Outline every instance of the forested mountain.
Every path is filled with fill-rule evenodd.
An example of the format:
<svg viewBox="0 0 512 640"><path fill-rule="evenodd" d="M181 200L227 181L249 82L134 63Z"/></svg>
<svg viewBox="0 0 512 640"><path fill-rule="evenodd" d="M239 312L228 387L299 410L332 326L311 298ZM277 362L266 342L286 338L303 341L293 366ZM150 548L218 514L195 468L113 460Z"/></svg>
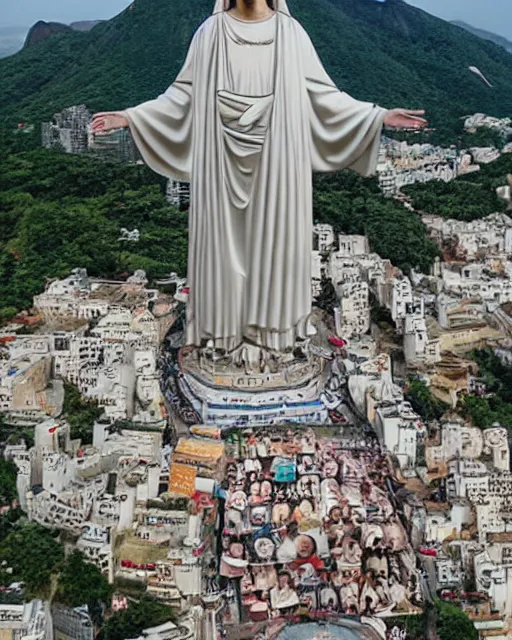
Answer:
<svg viewBox="0 0 512 640"><path fill-rule="evenodd" d="M44 31L46 37L51 37L59 33L74 31L89 31L95 26L101 22L97 20L93 21L80 21L71 23L69 26L59 23L46 23L42 21L37 22L30 30L25 27L0 27L0 58L12 55L21 50L24 45L31 44L35 44L31 37L35 35L35 40L38 41L45 39L40 37ZM56 28L51 28L53 24ZM38 27L37 31L34 27Z"/></svg>
<svg viewBox="0 0 512 640"><path fill-rule="evenodd" d="M30 29L27 35L24 46L27 47L33 46L58 35L71 33L73 31L70 26L56 22L37 21Z"/></svg>
<svg viewBox="0 0 512 640"><path fill-rule="evenodd" d="M289 0L291 11L310 34L326 67L338 85L357 97L390 106L427 107L435 126L457 129L460 115L479 111L506 116L512 112L512 56L500 48L399 0L379 3L369 0ZM155 96L170 84L181 66L193 31L211 12L213 0L136 0L129 8L112 20L98 25L90 32L61 34L0 62L0 118L14 123L22 119L41 119L71 104L85 103L92 109L124 108ZM479 67L495 87L490 89L467 69L472 65Z"/></svg>
<svg viewBox="0 0 512 640"><path fill-rule="evenodd" d="M42 41L64 33L68 34L74 31L85 32L89 31L102 21L84 21L74 22L69 25L56 22L51 22L39 21L34 25L32 26L27 35L24 47L31 46Z"/></svg>

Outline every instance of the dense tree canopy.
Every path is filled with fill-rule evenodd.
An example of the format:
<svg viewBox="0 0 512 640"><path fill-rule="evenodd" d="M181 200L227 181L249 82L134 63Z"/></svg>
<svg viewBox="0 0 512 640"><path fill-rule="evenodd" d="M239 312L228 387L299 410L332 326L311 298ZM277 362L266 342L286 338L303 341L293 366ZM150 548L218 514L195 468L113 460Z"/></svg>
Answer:
<svg viewBox="0 0 512 640"><path fill-rule="evenodd" d="M7 461L2 457L0 457L0 507L11 505L13 501L17 499L17 488L16 484L17 472L17 468L13 461Z"/></svg>
<svg viewBox="0 0 512 640"><path fill-rule="evenodd" d="M512 428L512 367L501 362L491 349L472 351L472 357L479 366L479 376L483 378L487 387L488 395L484 397L474 396L467 396L462 399L459 409L476 425L481 428L489 427L496 423L508 428Z"/></svg>
<svg viewBox="0 0 512 640"><path fill-rule="evenodd" d="M60 572L56 596L58 601L73 608L86 604L93 619L98 623L101 619L104 606L110 606L113 589L98 567L86 561L82 553L78 550L74 550L66 559Z"/></svg>
<svg viewBox="0 0 512 640"><path fill-rule="evenodd" d="M71 439L81 439L82 444L92 444L94 423L100 416L102 411L94 401L84 398L78 389L73 385L69 383L65 383L65 393L63 409L63 413L70 425L71 429Z"/></svg>
<svg viewBox="0 0 512 640"><path fill-rule="evenodd" d="M21 508L13 508L0 515L0 543L2 543L7 537L15 528L20 526L20 521L23 522L24 514Z"/></svg>
<svg viewBox="0 0 512 640"><path fill-rule="evenodd" d="M465 613L461 609L454 605L443 602L437 602L437 631L440 640L478 640L479 634L475 628L473 623Z"/></svg>
<svg viewBox="0 0 512 640"><path fill-rule="evenodd" d="M8 586L13 582L24 582L24 599L29 600L35 597L46 598L53 592L53 596L57 601L70 607L87 605L93 619L97 624L101 621L104 609L109 607L113 590L107 579L96 566L88 562L79 550L74 550L65 558L63 545L58 539L58 532L28 521L20 509L11 509L0 517L0 585Z"/></svg>
<svg viewBox="0 0 512 640"><path fill-rule="evenodd" d="M346 171L332 174L315 176L314 207L314 222L330 223L340 233L368 235L371 249L384 258L389 258L393 264L407 272L414 267L428 273L433 260L439 253L437 246L429 239L426 229L419 217L409 211L400 203L394 200L384 198L380 193L376 179L362 178L352 172Z"/></svg>
<svg viewBox="0 0 512 640"><path fill-rule="evenodd" d="M0 574L0 583L9 584L14 581L24 582L25 588L25 596L27 600L37 597L48 597L50 592L52 575L56 573L64 557L64 549L57 539L57 533L35 523L28 523L20 527L14 527L4 540L0 541L0 565L5 561L5 568L12 568L12 574L7 574L3 568Z"/></svg>
<svg viewBox="0 0 512 640"><path fill-rule="evenodd" d="M162 194L162 181L145 167L103 163L90 158L39 150L0 158L0 317L6 317L17 309L30 306L34 295L42 291L46 279L66 276L74 267L85 267L92 276L113 277L139 269L145 269L149 277L161 277L173 270L184 275L186 267L187 215L169 206ZM140 230L140 242L134 243L118 241L122 227Z"/></svg>
<svg viewBox="0 0 512 640"><path fill-rule="evenodd" d="M449 407L434 396L424 382L418 379L414 379L409 381L405 394L405 398L410 402L413 408L426 422L435 420L439 420Z"/></svg>
<svg viewBox="0 0 512 640"><path fill-rule="evenodd" d="M172 611L168 606L161 603L150 597L145 595L137 602L130 601L127 609L113 613L105 622L102 632L102 636L103 640L125 640L128 638L137 638L144 629L159 625L169 621L173 621L175 617Z"/></svg>
<svg viewBox="0 0 512 640"><path fill-rule="evenodd" d="M456 180L448 183L437 181L424 184L417 184L405 187L402 191L412 198L413 207L417 210L447 218L469 221L482 218L496 212L505 211L507 204L496 196L496 188L507 184L507 177L512 171L512 154L504 154L497 160L487 165L482 166L480 171L462 176Z"/></svg>

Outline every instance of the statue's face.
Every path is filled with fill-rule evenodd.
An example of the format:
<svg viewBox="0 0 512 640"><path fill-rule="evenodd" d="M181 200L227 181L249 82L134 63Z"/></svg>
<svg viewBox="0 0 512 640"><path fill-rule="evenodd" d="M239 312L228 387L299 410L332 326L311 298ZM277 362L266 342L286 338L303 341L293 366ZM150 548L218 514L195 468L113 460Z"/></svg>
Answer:
<svg viewBox="0 0 512 640"><path fill-rule="evenodd" d="M243 5L248 8L252 8L254 5L254 0L240 0ZM229 9L233 9L236 5L238 0L230 0L229 5ZM271 0L267 0L267 5L268 3L269 7L273 8L274 2Z"/></svg>

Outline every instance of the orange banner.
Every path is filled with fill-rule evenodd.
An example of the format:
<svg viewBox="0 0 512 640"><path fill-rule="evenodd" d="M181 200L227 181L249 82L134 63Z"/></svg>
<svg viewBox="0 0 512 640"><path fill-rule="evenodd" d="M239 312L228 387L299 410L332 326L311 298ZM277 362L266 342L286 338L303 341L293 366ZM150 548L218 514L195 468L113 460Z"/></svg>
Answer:
<svg viewBox="0 0 512 640"><path fill-rule="evenodd" d="M195 493L196 469L193 467L177 463L173 463L170 470L169 491L178 494L192 497Z"/></svg>

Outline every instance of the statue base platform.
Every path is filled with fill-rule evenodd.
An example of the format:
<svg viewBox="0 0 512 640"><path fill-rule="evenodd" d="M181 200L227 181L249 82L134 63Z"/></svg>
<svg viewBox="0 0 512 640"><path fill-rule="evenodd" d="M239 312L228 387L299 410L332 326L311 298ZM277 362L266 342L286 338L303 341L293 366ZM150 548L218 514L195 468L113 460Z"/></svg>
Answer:
<svg viewBox="0 0 512 640"><path fill-rule="evenodd" d="M272 352L253 345L244 344L235 352L226 354L214 350L185 347L180 351L178 384L180 391L200 417L203 424L224 428L250 426L264 426L286 423L325 424L329 422L329 414L320 397L328 371L325 358L305 345L287 353Z"/></svg>

